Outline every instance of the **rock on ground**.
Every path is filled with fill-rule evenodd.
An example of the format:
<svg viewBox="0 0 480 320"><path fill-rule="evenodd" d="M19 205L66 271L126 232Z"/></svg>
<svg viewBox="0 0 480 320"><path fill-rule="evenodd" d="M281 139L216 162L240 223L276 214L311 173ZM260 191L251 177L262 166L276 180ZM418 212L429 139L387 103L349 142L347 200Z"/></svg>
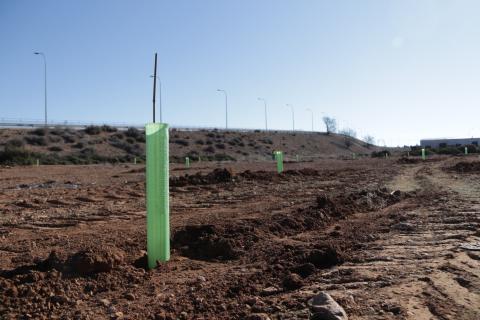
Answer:
<svg viewBox="0 0 480 320"><path fill-rule="evenodd" d="M327 292L321 292L311 299L310 299L308 303L313 313L312 319L321 320L348 320L348 316L344 310Z"/></svg>

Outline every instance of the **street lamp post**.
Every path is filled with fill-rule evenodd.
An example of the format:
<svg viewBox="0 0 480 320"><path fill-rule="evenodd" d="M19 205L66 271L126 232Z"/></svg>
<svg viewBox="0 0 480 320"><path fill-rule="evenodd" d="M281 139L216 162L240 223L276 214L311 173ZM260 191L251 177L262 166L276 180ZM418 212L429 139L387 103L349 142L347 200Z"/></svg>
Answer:
<svg viewBox="0 0 480 320"><path fill-rule="evenodd" d="M223 92L225 96L225 128L228 129L228 100L227 93L226 91L221 89L217 89L218 92Z"/></svg>
<svg viewBox="0 0 480 320"><path fill-rule="evenodd" d="M40 55L43 57L44 63L44 115L45 127L47 127L47 120L48 122L47 113L47 63L45 54L42 52L34 52L35 55Z"/></svg>
<svg viewBox="0 0 480 320"><path fill-rule="evenodd" d="M292 105L288 104L286 104L286 106L291 108L292 116L292 128L294 132L295 130L295 122L294 111L294 107Z"/></svg>
<svg viewBox="0 0 480 320"><path fill-rule="evenodd" d="M313 111L309 108L305 109L311 113L311 130L313 133L314 129L314 118Z"/></svg>
<svg viewBox="0 0 480 320"><path fill-rule="evenodd" d="M264 102L264 106L265 120L265 130L268 131L267 118L267 103L265 99L263 98L258 98L259 101L263 101Z"/></svg>

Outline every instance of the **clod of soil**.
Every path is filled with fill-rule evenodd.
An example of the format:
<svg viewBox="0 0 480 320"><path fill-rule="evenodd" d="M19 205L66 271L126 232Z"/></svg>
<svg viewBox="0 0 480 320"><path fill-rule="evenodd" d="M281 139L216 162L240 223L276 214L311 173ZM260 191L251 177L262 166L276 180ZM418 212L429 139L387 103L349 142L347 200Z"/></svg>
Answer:
<svg viewBox="0 0 480 320"><path fill-rule="evenodd" d="M301 288L304 284L302 277L295 273L289 273L283 280L283 287L287 290L293 290Z"/></svg>
<svg viewBox="0 0 480 320"><path fill-rule="evenodd" d="M307 253L304 259L305 262L313 264L316 268L328 268L342 263L343 260L338 253L337 255L337 250L331 247L327 246L319 249L314 249Z"/></svg>
<svg viewBox="0 0 480 320"><path fill-rule="evenodd" d="M80 251L71 256L67 261L67 265L68 265L72 272L82 275L89 275L102 272L108 272L117 266L123 263L124 259L124 254L120 250L112 248L108 248L110 249L101 251L102 250L89 249Z"/></svg>
<svg viewBox="0 0 480 320"><path fill-rule="evenodd" d="M315 273L316 269L315 265L311 263L304 263L291 268L291 272L295 273L299 275L303 278L305 278Z"/></svg>

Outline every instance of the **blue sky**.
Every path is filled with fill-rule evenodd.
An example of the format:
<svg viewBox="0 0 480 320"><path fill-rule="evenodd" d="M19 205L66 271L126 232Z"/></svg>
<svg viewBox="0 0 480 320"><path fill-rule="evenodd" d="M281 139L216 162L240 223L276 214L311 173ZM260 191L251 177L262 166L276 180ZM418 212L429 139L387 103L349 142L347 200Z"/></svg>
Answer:
<svg viewBox="0 0 480 320"><path fill-rule="evenodd" d="M172 125L224 127L224 100L217 88L226 89L229 97L229 123L230 127L259 128L264 127L263 106L257 97L268 99L269 127L279 129L291 129L291 114L286 104L294 105L296 128L310 130L310 115L305 108L314 110L315 130L324 130L321 120L323 113L337 118L340 127L352 127L360 137L369 134L390 145L413 144L426 137L459 137L480 136L480 34L480 1L470 0L192 0L163 1L74 0L0 0L0 118L43 119L43 62L33 51L45 52L48 62L49 100L49 119L56 120L144 123L151 120L153 52L159 53L159 74L162 80L164 120Z"/></svg>

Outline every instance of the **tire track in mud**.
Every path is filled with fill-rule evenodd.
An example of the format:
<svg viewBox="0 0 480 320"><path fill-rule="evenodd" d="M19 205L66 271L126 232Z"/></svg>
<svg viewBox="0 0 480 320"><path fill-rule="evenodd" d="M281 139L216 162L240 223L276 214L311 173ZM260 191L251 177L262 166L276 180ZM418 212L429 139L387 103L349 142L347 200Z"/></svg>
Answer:
<svg viewBox="0 0 480 320"><path fill-rule="evenodd" d="M477 239L479 222L477 217L480 210L476 196L480 190L480 184L470 181L466 186L466 180L453 177L440 169L443 163L437 163L406 168L400 177L396 177L390 185L405 190L418 190L415 204L403 208L401 214L402 221L392 226L392 233L370 245L366 250L374 256L366 262L340 266L338 271L345 270L357 273L359 278L367 277L374 278L389 279L379 287L369 281L353 289L342 286L342 290L333 291L340 300L346 301L346 307L351 319L480 319L480 313L480 268L479 260L473 259L464 251L458 248L460 243Z"/></svg>

